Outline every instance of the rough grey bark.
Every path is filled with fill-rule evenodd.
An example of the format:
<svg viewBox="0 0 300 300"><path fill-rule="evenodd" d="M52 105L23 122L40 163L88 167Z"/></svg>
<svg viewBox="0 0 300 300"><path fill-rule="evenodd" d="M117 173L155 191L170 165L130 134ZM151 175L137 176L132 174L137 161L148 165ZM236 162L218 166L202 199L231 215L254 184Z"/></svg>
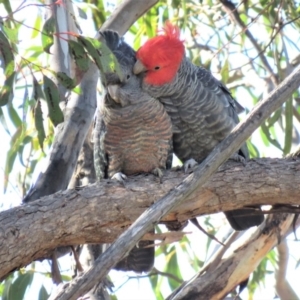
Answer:
<svg viewBox="0 0 300 300"><path fill-rule="evenodd" d="M118 32L121 36L125 34L132 24L144 14L153 6L159 1L157 0L146 0L148 1L140 0L124 0L115 10L110 17L103 25L100 30L110 29Z"/></svg>
<svg viewBox="0 0 300 300"><path fill-rule="evenodd" d="M7 276L9 272L26 265L35 260L47 257L51 250L59 246L89 243L111 243L150 206L168 192L187 180L188 176L181 171L172 170L165 173L162 184L154 175L142 175L130 177L125 188L120 184L111 180L106 180L101 183L92 185L80 190L67 190L0 213L0 232L1 236L0 259L0 278ZM203 188L199 187L189 195L184 204L177 207L164 217L162 221L183 221L200 215L238 208L246 205L283 203L288 204L300 204L298 187L300 183L300 160L293 158L287 159L260 159L248 161L246 166L235 162L229 162L207 182ZM110 254L109 259L115 261L114 256Z"/></svg>

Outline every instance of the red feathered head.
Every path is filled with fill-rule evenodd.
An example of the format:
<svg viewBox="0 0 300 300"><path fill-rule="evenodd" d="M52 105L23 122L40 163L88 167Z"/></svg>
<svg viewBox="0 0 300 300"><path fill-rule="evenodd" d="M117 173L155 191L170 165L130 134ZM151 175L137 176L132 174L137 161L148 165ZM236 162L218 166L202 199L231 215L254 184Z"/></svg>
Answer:
<svg viewBox="0 0 300 300"><path fill-rule="evenodd" d="M144 79L148 84L155 85L162 85L171 82L174 78L184 57L184 47L183 42L180 38L180 30L177 26L173 25L168 21L162 31L159 33L164 33L148 40L137 52L136 56L138 61L137 64L141 64L147 72L145 75ZM139 74L139 71L134 72Z"/></svg>

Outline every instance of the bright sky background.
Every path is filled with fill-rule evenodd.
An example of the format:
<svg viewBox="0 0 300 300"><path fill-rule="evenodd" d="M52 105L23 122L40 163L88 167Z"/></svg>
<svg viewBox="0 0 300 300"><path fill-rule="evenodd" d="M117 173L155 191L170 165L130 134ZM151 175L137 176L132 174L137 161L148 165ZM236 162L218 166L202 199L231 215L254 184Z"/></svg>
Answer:
<svg viewBox="0 0 300 300"><path fill-rule="evenodd" d="M6 154L10 147L9 143L10 137L3 129L0 132L1 141L0 154L1 159L0 162L0 209L6 209L10 206L20 205L21 201L21 196L18 191L18 189L13 186L15 173L11 175L9 188L6 194L2 194L3 188L3 173ZM118 300L150 300L155 299L150 285L148 279L142 278L138 281L131 279L117 291ZM299 274L299 269L295 269L295 265L299 258L300 248L300 244L294 241L294 235L288 237L288 242L291 252L287 275L288 280L298 295L300 295ZM205 252L206 237L190 224L184 231L193 233L189 235L192 248L197 250L198 257L203 259ZM33 300L37 299L37 292L43 283L49 292L53 287L50 279L36 273L34 282L31 288L27 293L26 300ZM265 286L261 286L260 290L256 294L254 299L273 299L275 294L272 288L274 284L274 275L266 276ZM34 18L38 11L43 13L43 9L31 6L14 16L17 18L25 20L26 24L33 26ZM176 247L180 257L182 272L185 280L190 279L194 272L186 258L182 253L180 247ZM112 271L110 276L114 279L115 287L122 285L128 278L128 274L122 272ZM212 216L216 223L223 224L222 229L218 232L217 237L221 238L229 229L222 214L217 214ZM33 43L34 41L28 39L28 29L22 28L19 36L22 49L26 49L28 42ZM96 33L91 30L90 21L78 19L85 35L93 37ZM266 148L262 145L258 145L266 149L261 151L267 156L277 157L282 155L276 148ZM237 93L239 102L245 107L248 107L248 102L252 103L252 99L247 99L248 95L241 93ZM42 263L36 263L36 268L41 272L49 272L49 266L47 262ZM59 260L63 270L67 270L70 260L69 256ZM258 88L263 90L262 81L254 74L249 74L257 83ZM23 97L23 91L16 92L14 101L20 101ZM163 263L161 255L156 260L155 266L159 269ZM21 1L15 0L10 2L14 8L18 6ZM170 291L166 284L163 292L166 297ZM258 131L253 136L253 140L259 140ZM247 299L247 290L241 294L243 299ZM128 43L132 43L132 37L126 36ZM38 165L35 174L39 173L41 165ZM0 69L0 84L4 78L3 77ZM0 17L4 13L0 5ZM27 3L35 3L32 1L27 1ZM251 230L246 233L251 235ZM136 276L133 272L130 276ZM205 218L200 218L202 222Z"/></svg>

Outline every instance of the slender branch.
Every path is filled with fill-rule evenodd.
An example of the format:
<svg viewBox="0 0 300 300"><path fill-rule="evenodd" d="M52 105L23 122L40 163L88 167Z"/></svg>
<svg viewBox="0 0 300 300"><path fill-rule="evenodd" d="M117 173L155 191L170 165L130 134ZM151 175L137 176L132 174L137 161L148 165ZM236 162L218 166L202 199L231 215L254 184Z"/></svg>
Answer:
<svg viewBox="0 0 300 300"><path fill-rule="evenodd" d="M280 299L288 299L299 300L299 298L286 279L286 274L288 262L289 255L289 251L288 246L286 240L282 241L277 247L278 253L278 268L275 273L276 283L275 287L277 294L278 295Z"/></svg>
<svg viewBox="0 0 300 300"><path fill-rule="evenodd" d="M273 83L276 87L278 84L278 79L272 68L268 62L264 54L264 52L258 43L256 39L255 39L250 31L244 23L240 17L238 11L237 11L235 6L231 1L225 0L220 0L225 9L232 18L233 21L240 26L245 34L249 39L257 51L260 58L263 64L270 74Z"/></svg>

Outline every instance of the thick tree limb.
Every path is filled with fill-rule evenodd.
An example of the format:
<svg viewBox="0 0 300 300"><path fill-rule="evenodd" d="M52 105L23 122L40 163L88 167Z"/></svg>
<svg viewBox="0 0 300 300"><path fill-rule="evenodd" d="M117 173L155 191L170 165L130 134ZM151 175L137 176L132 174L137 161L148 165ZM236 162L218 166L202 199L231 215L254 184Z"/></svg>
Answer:
<svg viewBox="0 0 300 300"><path fill-rule="evenodd" d="M147 12L148 10L158 2L158 0L146 0L148 1L140 0L124 0L115 10L110 17L103 25L101 28L101 30L109 29L117 31L121 36L124 35L134 22Z"/></svg>
<svg viewBox="0 0 300 300"><path fill-rule="evenodd" d="M268 215L266 222L262 225L245 241L244 241L237 246L229 248L229 253L225 253L226 257L221 260L217 267L211 270L207 271L204 275L200 274L197 275L178 291L167 298L169 300L185 300L208 299L217 300L222 299L238 285L249 277L249 275L253 272L260 262L273 247L277 245L291 226L293 215L287 214Z"/></svg>
<svg viewBox="0 0 300 300"><path fill-rule="evenodd" d="M73 190L64 191L0 213L0 232L1 236L0 259L0 278L7 276L9 272L26 265L35 260L47 257L51 250L59 246L89 243L109 243L115 240L142 212L165 194L187 178L183 171L169 171L164 175L162 184L152 175L142 175L131 177L126 184L126 189L118 183L110 180L89 186L79 191ZM203 188L199 187L186 199L185 203L172 210L170 214L164 217L163 221L183 221L200 215L239 208L246 205L283 203L288 204L300 204L298 187L300 186L300 159L294 158L287 159L264 159L250 160L244 167L241 163L229 162L207 182Z"/></svg>
<svg viewBox="0 0 300 300"><path fill-rule="evenodd" d="M108 248L106 252L97 259L94 267L89 270L81 277L79 277L72 281L67 288L62 288L54 299L76 299L81 295L90 290L95 284L103 279L116 262L123 258L126 254L148 230L175 206L181 203L199 187L204 184L223 162L227 160L232 154L238 150L245 141L261 123L286 101L286 99L292 95L293 91L299 87L300 79L300 68L298 68L289 76L264 100L255 107L245 120L236 126L228 137L221 142L201 164L197 168L194 173L187 178L179 185L154 204L137 219L133 225L125 232Z"/></svg>

